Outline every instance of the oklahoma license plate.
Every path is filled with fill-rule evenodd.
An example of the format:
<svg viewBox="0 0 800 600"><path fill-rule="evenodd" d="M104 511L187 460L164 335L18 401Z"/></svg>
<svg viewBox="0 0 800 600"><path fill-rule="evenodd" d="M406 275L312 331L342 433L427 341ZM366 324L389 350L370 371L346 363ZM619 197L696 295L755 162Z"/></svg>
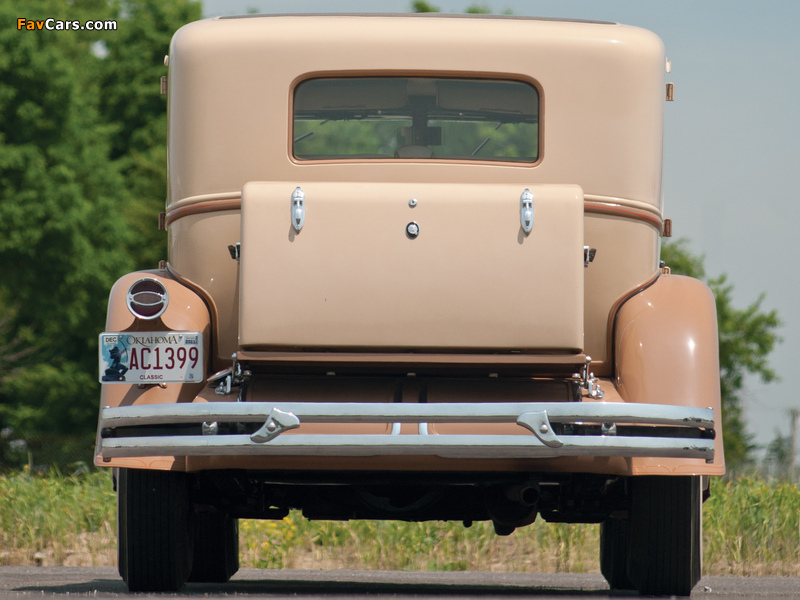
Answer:
<svg viewBox="0 0 800 600"><path fill-rule="evenodd" d="M101 333L99 340L99 375L101 383L168 383L199 382L203 381L203 340L200 332L163 331L159 332Z"/></svg>

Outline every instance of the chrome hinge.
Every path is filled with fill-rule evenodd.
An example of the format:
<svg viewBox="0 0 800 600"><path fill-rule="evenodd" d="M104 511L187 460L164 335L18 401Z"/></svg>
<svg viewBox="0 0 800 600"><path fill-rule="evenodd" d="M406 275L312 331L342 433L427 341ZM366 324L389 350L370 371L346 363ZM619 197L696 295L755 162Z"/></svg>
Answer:
<svg viewBox="0 0 800 600"><path fill-rule="evenodd" d="M587 356L586 361L581 373L573 376L579 378L582 390L586 390L588 396L593 399L600 399L604 398L604 391L601 389L599 381L590 370L591 357Z"/></svg>
<svg viewBox="0 0 800 600"><path fill-rule="evenodd" d="M292 194L291 199L291 221L293 227L298 234L304 225L305 213L305 194L298 185Z"/></svg>
<svg viewBox="0 0 800 600"><path fill-rule="evenodd" d="M584 246L583 252L584 254L584 268L588 268L589 264L594 260L596 253L596 249L592 248L588 246Z"/></svg>
<svg viewBox="0 0 800 600"><path fill-rule="evenodd" d="M527 235L532 229L534 218L534 198L530 190L526 188L520 198L520 223L523 230Z"/></svg>
<svg viewBox="0 0 800 600"><path fill-rule="evenodd" d="M216 385L215 391L217 395L226 395L230 394L233 388L242 385L250 375L250 372L243 369L241 365L237 360L237 356L235 352L232 356L232 366L216 373L208 378L208 382L211 386Z"/></svg>
<svg viewBox="0 0 800 600"><path fill-rule="evenodd" d="M232 385L231 372L233 370L229 367L210 376L207 379L209 386L216 386L216 393L219 395L225 395L231 391Z"/></svg>

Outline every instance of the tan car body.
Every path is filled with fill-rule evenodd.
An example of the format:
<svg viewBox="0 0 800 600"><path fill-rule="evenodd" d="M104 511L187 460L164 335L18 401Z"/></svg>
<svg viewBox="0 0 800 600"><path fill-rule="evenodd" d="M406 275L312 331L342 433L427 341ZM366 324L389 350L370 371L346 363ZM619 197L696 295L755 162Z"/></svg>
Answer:
<svg viewBox="0 0 800 600"><path fill-rule="evenodd" d="M665 58L661 41L648 31L616 24L514 19L282 16L258 19L215 19L186 25L174 38L169 53L169 192L166 217L169 233L169 265L160 275L172 288L176 280L197 293L209 311L166 311L163 328L209 331L209 372L225 368L234 352L255 349L283 352L285 361L296 348L343 351L344 359L373 350L467 355L510 349L591 355L593 372L604 379L605 400L719 408L714 309L691 282L661 274L657 261L662 231L661 178ZM301 80L314 75L442 73L474 77L511 77L532 82L541 91L541 158L532 165L485 163L478 161L300 161L290 148L292 88ZM483 198L504 196L512 214L520 190L531 187L537 199L549 185L558 194L560 185L578 199L582 212L552 215L562 230L537 232L526 245L596 248L596 259L558 291L540 286L566 265L543 265L535 248L527 256L517 234ZM675 459L574 460L535 465L535 469L574 469L629 474L664 473L723 474L724 458L719 446L714 461ZM316 291L273 283L291 280L290 261L247 261L248 253L271 255L291 246L285 200L300 183L308 196L308 224L298 239L311 238L302 267ZM400 234L395 264L385 264L386 252L361 253L386 235L374 219L395 220L399 231L412 217L428 228L456 220L453 240L421 236L412 256L398 255L407 240ZM197 402L209 399L208 390L104 387L103 406L186 401L195 392ZM136 326L132 316L116 298L127 289L124 278L112 293L107 331L124 331ZM448 271L448 246L464 242L474 253L458 272ZM186 469L242 465L240 459L193 458ZM633 311L645 286L663 302L657 309ZM240 269L227 249L246 236ZM380 40L406 31L402 52ZM361 215L358 196L366 206L382 202L392 207ZM639 335L651 336L658 350L639 350ZM241 209L251 197L254 216L242 225ZM320 263L320 249L336 245L337 256ZM314 226L341 219L320 236L314 238ZM258 195L277 196L270 215ZM428 197L447 196L449 205L433 206ZM432 461L428 468L472 468ZM506 226L505 245L479 242L496 239ZM135 464L173 465L172 459L149 460ZM423 196L413 211L404 204L411 196ZM576 210L555 198L552 210ZM321 288L337 297L319 302ZM126 465L130 459L116 458L106 465Z"/></svg>
<svg viewBox="0 0 800 600"><path fill-rule="evenodd" d="M187 25L174 35L168 56L169 188L164 222L169 233L168 261L160 270L126 275L112 289L106 332L193 331L203 333L206 383L104 384L96 465L194 473L250 470L278 480L305 472L311 485L316 473L476 474L519 473L631 476L704 476L724 474L715 301L704 283L670 273L659 264L660 242L668 227L663 215L661 181L666 58L661 40L649 31L618 24L537 19L428 16L284 16L212 19ZM375 77L437 78L523 82L539 98L537 157L530 161L469 158L301 157L293 147L296 89L308 80ZM564 451L551 430L561 410L579 410L559 434L596 422L596 450L616 440L617 425L638 422L623 415L686 414L683 425L702 421L706 447L658 451ZM135 425L138 415L163 424L170 407L147 412L152 405L174 405L175 423L202 422L205 436L193 436L192 449L154 452L115 437L114 428ZM300 423L281 421L290 410L248 419L263 428L232 450L214 446L217 420L260 406L295 409ZM125 305L129 287L143 277L160 281L170 294L170 304L158 320L139 320ZM546 407L545 416L479 417L494 404ZM539 454L516 454L490 447L500 439L540 445ZM535 216L530 233L520 223L523 193L531 193ZM295 227L295 190L302 190L304 224ZM456 448L424 445L448 436L461 444ZM644 419L639 430L647 435L664 422ZM358 415L340 415L351 402Z"/></svg>

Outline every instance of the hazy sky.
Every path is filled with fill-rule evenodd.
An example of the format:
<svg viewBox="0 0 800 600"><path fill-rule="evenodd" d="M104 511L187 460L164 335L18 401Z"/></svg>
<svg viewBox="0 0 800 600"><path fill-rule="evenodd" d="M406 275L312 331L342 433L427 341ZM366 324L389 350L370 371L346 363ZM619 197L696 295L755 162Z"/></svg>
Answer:
<svg viewBox="0 0 800 600"><path fill-rule="evenodd" d="M800 2L794 0L745 1L741 0L674 0L667 2L640 0L485 0L431 0L444 12L461 13L474 2L500 12L511 9L514 14L613 21L648 28L662 37L673 69L667 80L675 82L675 101L666 105L664 179L665 215L673 220L673 236L689 238L692 251L705 256L706 271L711 277L725 272L735 287L734 300L742 309L764 295L763 309L777 309L783 322L780 333L784 339L770 359L783 381L766 385L749 380L744 415L757 443L767 444L777 431L789 434L788 409L800 407L800 392L792 374L800 371L800 317L796 308L800 300L800 238L795 231L800 227L800 33ZM233 0L204 0L205 16L258 13L307 12L409 12L411 0Z"/></svg>

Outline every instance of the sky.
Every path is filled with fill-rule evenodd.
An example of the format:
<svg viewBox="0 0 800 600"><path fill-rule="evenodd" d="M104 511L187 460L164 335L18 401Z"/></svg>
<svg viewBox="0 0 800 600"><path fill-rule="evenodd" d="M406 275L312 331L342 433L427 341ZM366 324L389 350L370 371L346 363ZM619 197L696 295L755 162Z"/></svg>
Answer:
<svg viewBox="0 0 800 600"><path fill-rule="evenodd" d="M800 3L796 0L673 0L664 3L651 0L429 0L443 12L462 13L474 3L500 13L509 9L517 15L613 21L650 29L662 38L673 69L667 80L675 83L675 101L666 104L663 185L665 216L673 220L673 238L687 238L690 251L704 257L707 274L712 277L725 273L734 286L733 297L736 308L746 308L764 294L762 310L777 310L782 323L779 333L783 339L769 358L781 381L764 385L755 378L748 379L744 397L744 418L756 444L767 445L777 434L789 435L789 409L800 409L800 386L796 387L793 374L800 371L800 241L800 95ZM250 13L363 12L410 12L412 0L203 0L205 17Z"/></svg>

